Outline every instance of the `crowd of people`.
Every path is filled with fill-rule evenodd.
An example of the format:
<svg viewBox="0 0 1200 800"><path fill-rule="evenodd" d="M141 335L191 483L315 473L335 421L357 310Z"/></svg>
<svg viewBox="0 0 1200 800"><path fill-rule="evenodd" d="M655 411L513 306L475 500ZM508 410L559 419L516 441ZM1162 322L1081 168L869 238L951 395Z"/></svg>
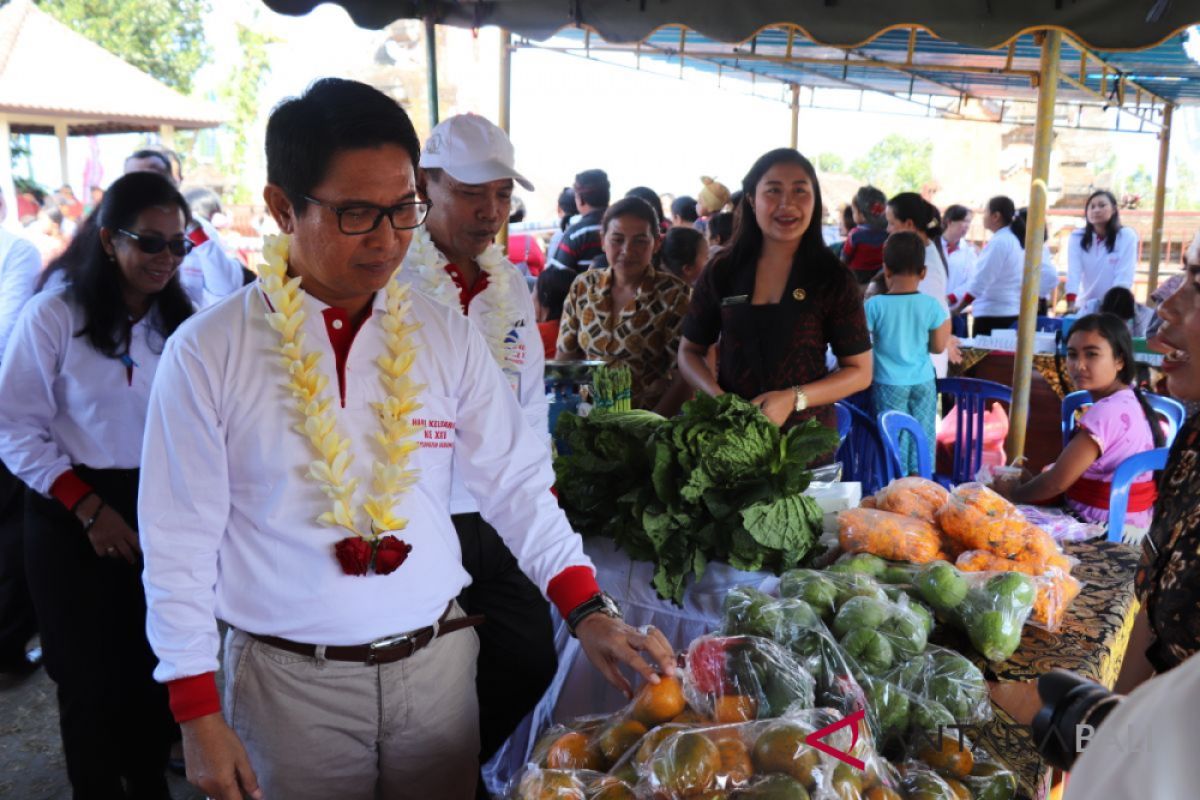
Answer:
<svg viewBox="0 0 1200 800"><path fill-rule="evenodd" d="M558 197L559 225L547 247L529 232L495 243L504 225L524 219L515 188L530 190L506 133L475 114L443 120L422 147L404 109L366 84L327 78L273 110L268 125L266 206L283 237L269 241L254 272L227 253L212 222L220 200L206 191L180 193L177 163L161 149L137 150L46 269L36 246L0 231L0 671L25 675L38 666L27 647L35 632L58 695L67 771L77 798L165 798L169 749L180 742L188 778L212 797L471 797L482 791L477 772L542 695L556 671L551 604L599 671L628 693L624 664L651 682L674 671L674 652L659 631L624 624L554 498L543 372L546 359L598 361L630 368L633 406L673 416L694 393L741 395L779 427L814 418L834 426L834 403L859 393L916 418L934 442L938 411L936 388L968 327L979 337L1016 323L1024 268L1024 216L1009 197L994 197L978 212L991 235L978 253L967 236L975 211L863 186L844 209L841 241L826 241L820 175L796 149L775 149L755 159L735 192L707 175L695 196L663 197L642 185L615 199L605 171L585 168ZM1046 472L997 486L1021 503L1059 496L1087 520L1107 518L1098 496L1125 455L1163 445L1163 433L1137 382L1132 334L1153 328L1167 354L1171 393L1200 401L1189 353L1200 344L1200 247L1193 246L1152 321L1132 298L1137 243L1108 191L1089 197L1081 230L1070 237L1064 301L1077 318L1067 341L1068 370L1094 401L1060 459ZM1139 589L1148 600L1139 622L1155 670L1171 668L1195 651L1191 571L1199 526L1182 484L1194 483L1195 416L1178 435L1160 505L1133 509L1150 531ZM1042 292L1052 307L1061 281L1052 265Z"/></svg>

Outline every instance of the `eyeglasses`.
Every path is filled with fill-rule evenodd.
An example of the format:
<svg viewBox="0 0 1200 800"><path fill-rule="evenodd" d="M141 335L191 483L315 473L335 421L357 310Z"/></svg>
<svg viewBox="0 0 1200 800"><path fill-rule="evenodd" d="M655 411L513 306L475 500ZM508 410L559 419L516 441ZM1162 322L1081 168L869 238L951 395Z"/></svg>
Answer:
<svg viewBox="0 0 1200 800"><path fill-rule="evenodd" d="M118 229L117 232L135 241L142 252L151 255L160 253L165 249L169 249L172 255L181 258L189 254L194 247L193 243L186 238L174 239L169 240L163 237L154 235L140 235L124 229Z"/></svg>
<svg viewBox="0 0 1200 800"><path fill-rule="evenodd" d="M365 204L342 206L335 206L304 194L304 200L331 210L336 214L340 232L346 235L365 235L375 230L386 215L389 219L393 230L403 230L417 228L425 221L432 204L424 201L407 202L388 207Z"/></svg>

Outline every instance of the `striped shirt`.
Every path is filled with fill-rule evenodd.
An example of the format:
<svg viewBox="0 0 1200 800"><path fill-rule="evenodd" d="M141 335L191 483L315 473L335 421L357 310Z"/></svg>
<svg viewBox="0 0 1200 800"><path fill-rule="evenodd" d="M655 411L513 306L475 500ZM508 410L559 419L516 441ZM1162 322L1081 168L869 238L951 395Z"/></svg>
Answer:
<svg viewBox="0 0 1200 800"><path fill-rule="evenodd" d="M548 265L580 272L590 269L597 257L603 256L601 223L604 209L590 211L581 216L579 220L568 227L561 239Z"/></svg>

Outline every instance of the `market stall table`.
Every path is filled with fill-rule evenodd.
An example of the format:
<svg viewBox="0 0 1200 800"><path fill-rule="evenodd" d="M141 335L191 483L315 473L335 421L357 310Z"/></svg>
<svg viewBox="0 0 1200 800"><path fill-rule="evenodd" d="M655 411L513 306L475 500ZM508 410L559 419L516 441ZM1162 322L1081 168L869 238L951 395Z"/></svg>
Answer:
<svg viewBox="0 0 1200 800"><path fill-rule="evenodd" d="M1111 687L1115 682L1128 642L1136 607L1133 594L1133 573L1137 563L1137 552L1123 544L1100 541L1063 545L1066 552L1080 561L1073 573L1086 585L1069 609L1060 630L1055 635L1027 625L1019 651L1008 661L991 667L995 680L1026 680L1056 668L1070 669ZM660 629L677 650L684 651L692 640L721 626L723 598L734 586L750 586L773 593L778 579L767 573L737 571L726 565L711 563L702 580L687 588L682 608L658 598L651 585L654 564L632 561L608 539L588 537L584 544L597 569L598 582L620 603L627 621L634 626L651 624ZM592 667L560 619L556 618L556 641L559 657L559 671L542 701L484 771L493 792L521 768L540 731L553 722L616 711L627 701ZM1030 732L997 710L997 716L975 734L982 746L1010 765L1019 778L1022 796L1041 799L1049 789L1049 769L1039 761ZM967 642L942 627L935 639L970 656L974 653Z"/></svg>

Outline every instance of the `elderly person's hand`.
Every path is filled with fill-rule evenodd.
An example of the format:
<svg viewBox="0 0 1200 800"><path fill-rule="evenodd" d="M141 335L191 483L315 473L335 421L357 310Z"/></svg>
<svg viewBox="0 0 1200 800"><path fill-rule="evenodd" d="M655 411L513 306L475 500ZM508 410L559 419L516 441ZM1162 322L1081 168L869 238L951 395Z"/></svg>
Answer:
<svg viewBox="0 0 1200 800"><path fill-rule="evenodd" d="M619 669L621 663L629 665L649 683L658 684L660 673L669 676L675 675L676 656L673 649L663 634L651 625L635 629L623 621L600 613L593 613L581 620L576 629L576 636L589 659L607 680L629 697L633 696L632 686ZM647 653L658 669L640 656L642 652Z"/></svg>

